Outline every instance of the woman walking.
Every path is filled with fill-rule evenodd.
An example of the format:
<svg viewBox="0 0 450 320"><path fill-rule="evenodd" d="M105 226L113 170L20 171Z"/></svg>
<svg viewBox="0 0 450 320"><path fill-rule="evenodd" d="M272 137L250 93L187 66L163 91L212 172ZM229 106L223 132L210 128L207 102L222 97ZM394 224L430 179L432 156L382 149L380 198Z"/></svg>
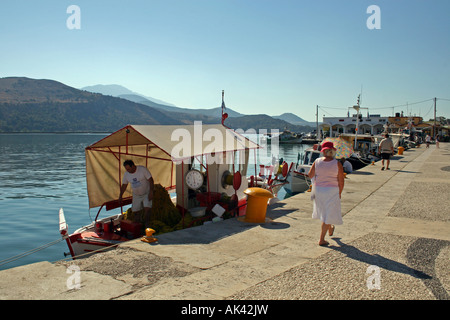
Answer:
<svg viewBox="0 0 450 320"><path fill-rule="evenodd" d="M344 177L342 164L335 159L336 151L331 141L323 142L320 149L324 156L315 160L308 174L313 181L314 185L312 198L313 200L313 211L312 218L321 220L322 222L319 245L324 246L330 244L324 239L328 230L329 236L333 236L335 225L340 225L343 223L342 219L340 198L344 187Z"/></svg>

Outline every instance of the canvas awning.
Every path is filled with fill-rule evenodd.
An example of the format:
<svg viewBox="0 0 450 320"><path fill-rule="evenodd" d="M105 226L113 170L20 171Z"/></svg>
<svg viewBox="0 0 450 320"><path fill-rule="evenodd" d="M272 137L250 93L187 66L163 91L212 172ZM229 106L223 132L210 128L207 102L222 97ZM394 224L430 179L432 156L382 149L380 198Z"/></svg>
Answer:
<svg viewBox="0 0 450 320"><path fill-rule="evenodd" d="M159 184L168 189L174 188L176 179L176 163L187 162L194 156L209 155L217 153L259 148L259 146L245 137L220 124L204 125L200 122L193 125L129 125L94 143L85 149L86 161L86 170L87 188L90 208L101 206L106 202L117 199L119 195L119 190L124 171L123 162L128 159L133 160L136 165L144 165L149 169L153 177L155 184ZM123 197L132 195L129 188Z"/></svg>

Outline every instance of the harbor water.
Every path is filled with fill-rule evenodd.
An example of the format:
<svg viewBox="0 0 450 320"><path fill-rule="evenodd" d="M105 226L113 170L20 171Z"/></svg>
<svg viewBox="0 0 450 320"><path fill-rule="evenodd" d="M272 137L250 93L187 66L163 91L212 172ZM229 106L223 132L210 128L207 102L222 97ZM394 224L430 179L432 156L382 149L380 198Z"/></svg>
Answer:
<svg viewBox="0 0 450 320"><path fill-rule="evenodd" d="M70 232L93 221L97 213L97 208L89 210L85 174L85 147L101 139L107 135L97 133L43 134L27 134L0 134L0 215L0 270L41 261L48 261L52 262L65 259L64 252L68 252L67 244L63 240L41 250L33 252L38 247L60 240L58 212L63 207ZM255 163L266 163L273 157L281 157L288 163L297 162L299 156L309 145L298 144L280 145L274 155L270 145L256 153L250 152L250 165L248 169L248 175L255 173ZM282 188L277 196L281 199L287 196ZM249 136L255 141L257 137ZM14 257L18 260L7 260ZM256 154L257 161L253 160Z"/></svg>

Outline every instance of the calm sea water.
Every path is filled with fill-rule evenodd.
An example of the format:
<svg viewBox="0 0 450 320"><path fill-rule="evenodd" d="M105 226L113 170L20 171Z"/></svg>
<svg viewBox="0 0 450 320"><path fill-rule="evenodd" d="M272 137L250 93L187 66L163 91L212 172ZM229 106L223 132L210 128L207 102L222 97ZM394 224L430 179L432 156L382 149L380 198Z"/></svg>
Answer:
<svg viewBox="0 0 450 320"><path fill-rule="evenodd" d="M0 264L7 259L60 239L58 211L63 207L70 233L82 226L90 223L97 213L97 208L89 211L85 175L85 161L84 148L104 137L108 134L0 134ZM67 243L61 242L12 262L0 266L0 270L41 261L48 261L53 262L64 258L64 252L68 252ZM308 145L280 145L276 157L283 157L288 163L297 161L297 155L303 151ZM266 160L271 156L270 144L263 155ZM279 193L279 198L285 198L284 188ZM250 166L247 174L254 174L254 167Z"/></svg>

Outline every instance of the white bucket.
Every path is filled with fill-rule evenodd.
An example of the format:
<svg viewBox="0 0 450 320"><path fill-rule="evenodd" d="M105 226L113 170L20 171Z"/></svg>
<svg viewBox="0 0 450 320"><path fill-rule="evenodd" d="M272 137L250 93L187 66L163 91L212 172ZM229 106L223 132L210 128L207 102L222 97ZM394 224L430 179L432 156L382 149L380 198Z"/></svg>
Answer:
<svg viewBox="0 0 450 320"><path fill-rule="evenodd" d="M197 207L189 209L189 211L192 217L200 217L205 215L206 207Z"/></svg>

